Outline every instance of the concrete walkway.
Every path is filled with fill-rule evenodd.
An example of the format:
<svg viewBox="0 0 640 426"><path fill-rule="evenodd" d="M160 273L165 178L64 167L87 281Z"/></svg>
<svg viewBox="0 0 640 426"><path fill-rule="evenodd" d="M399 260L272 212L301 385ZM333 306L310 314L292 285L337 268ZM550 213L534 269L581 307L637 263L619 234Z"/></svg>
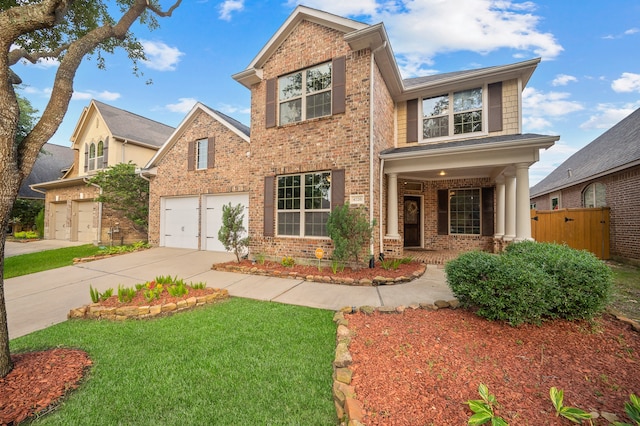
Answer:
<svg viewBox="0 0 640 426"><path fill-rule="evenodd" d="M432 303L437 300L450 300L454 297L446 284L443 270L430 265L422 277L411 282L392 286L362 287L310 282L302 280L248 275L211 270L211 264L235 259L231 254L169 248L155 248L147 250L4 280L10 338L15 338L66 320L69 310L90 303L89 285L103 292L108 288L117 289L119 284L130 287L162 275L178 276L188 282L206 282L209 287L228 289L231 296L283 303L330 310L337 310L346 306L397 306L415 303Z"/></svg>
<svg viewBox="0 0 640 426"><path fill-rule="evenodd" d="M74 242L58 240L39 240L37 241L27 241L23 242L15 241L6 241L5 246L5 258L25 254L44 251L61 248L68 247L90 244L86 242Z"/></svg>

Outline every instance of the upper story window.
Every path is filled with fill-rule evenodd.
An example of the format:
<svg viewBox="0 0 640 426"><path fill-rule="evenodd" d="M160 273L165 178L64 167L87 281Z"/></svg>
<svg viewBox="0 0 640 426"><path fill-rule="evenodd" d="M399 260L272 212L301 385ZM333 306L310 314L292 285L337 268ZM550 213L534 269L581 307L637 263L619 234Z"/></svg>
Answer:
<svg viewBox="0 0 640 426"><path fill-rule="evenodd" d="M91 143L88 148L88 170L90 171L103 168L104 162L104 144L101 140L98 144Z"/></svg>
<svg viewBox="0 0 640 426"><path fill-rule="evenodd" d="M279 124L281 125L331 115L332 87L332 63L330 62L280 77L278 81Z"/></svg>
<svg viewBox="0 0 640 426"><path fill-rule="evenodd" d="M323 237L328 236L326 226L331 207L331 172L317 172L283 176L277 177L277 234L289 236L306 236Z"/></svg>
<svg viewBox="0 0 640 426"><path fill-rule="evenodd" d="M203 169L208 169L208 139L201 139L196 142L196 167L198 170Z"/></svg>
<svg viewBox="0 0 640 426"><path fill-rule="evenodd" d="M422 112L423 116L422 125L422 131L423 139L429 139L464 134L483 132L483 89L480 87L467 90L449 93L429 98L422 99Z"/></svg>
<svg viewBox="0 0 640 426"><path fill-rule="evenodd" d="M605 185L599 182L591 184L587 186L583 192L583 206L586 208L590 208L601 207L606 206Z"/></svg>

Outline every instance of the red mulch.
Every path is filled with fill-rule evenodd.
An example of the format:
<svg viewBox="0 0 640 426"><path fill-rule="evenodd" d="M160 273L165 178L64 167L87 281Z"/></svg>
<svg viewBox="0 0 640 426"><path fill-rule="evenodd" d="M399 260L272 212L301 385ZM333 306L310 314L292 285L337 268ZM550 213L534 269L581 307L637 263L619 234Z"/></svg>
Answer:
<svg viewBox="0 0 640 426"><path fill-rule="evenodd" d="M71 390L77 388L84 373L92 363L88 356L84 351L73 349L53 349L45 351L12 355L13 369L8 375L0 379L0 424L6 425L17 424L31 416L53 408L64 395Z"/></svg>
<svg viewBox="0 0 640 426"><path fill-rule="evenodd" d="M375 314L370 316L360 313L347 316L350 329L355 335L349 347L353 360L353 385L365 411L364 424L372 425L465 425L472 414L465 402L471 399L480 399L478 388L480 383L486 384L501 406L496 412L512 425L564 425L572 423L557 418L548 395L551 386L564 390L564 404L590 411L614 413L629 423L623 408L631 393L640 394L640 334L608 314L596 320L595 325L586 321L551 321L540 326L526 325L515 328L503 323L487 321L467 311L446 309L432 312L421 310L407 310L402 314ZM601 418L594 421L594 425L609 425L607 421Z"/></svg>
<svg viewBox="0 0 640 426"><path fill-rule="evenodd" d="M335 275L332 271L331 267L325 264L319 269L317 265L306 265L296 264L291 267L285 267L280 262L266 261L262 264L258 262L253 263L249 260L243 260L239 263L233 261L215 265L218 269L223 269L225 265L239 266L250 268L254 267L260 270L273 272L274 271L279 271L281 275L286 275L292 272L296 272L300 276L323 276L360 279L366 278L372 280L376 277L394 278L405 277L410 277L416 271L424 267L424 265L418 262L413 262L402 264L396 269L387 269L382 268L380 262L376 260L374 268L364 267L360 269L354 269L350 267L345 267L343 271L338 271Z"/></svg>
<svg viewBox="0 0 640 426"><path fill-rule="evenodd" d="M217 291L217 289L207 287L203 289L198 289L198 290L188 287L189 291L188 294L180 297L174 297L169 295L166 289L161 293L160 297L149 301L145 299L143 291L139 291L130 302L124 303L119 301L117 294L107 299L99 302L99 306L111 307L134 306L153 306L161 304L176 303L181 300L185 300L192 297L200 297ZM152 288L156 285L153 282ZM117 290L113 292L117 293Z"/></svg>

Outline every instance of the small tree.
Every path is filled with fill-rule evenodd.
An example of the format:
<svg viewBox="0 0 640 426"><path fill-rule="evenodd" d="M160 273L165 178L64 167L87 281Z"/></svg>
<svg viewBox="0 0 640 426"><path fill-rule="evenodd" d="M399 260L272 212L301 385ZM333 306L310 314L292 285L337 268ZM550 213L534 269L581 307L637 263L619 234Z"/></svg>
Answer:
<svg viewBox="0 0 640 426"><path fill-rule="evenodd" d="M357 264L361 259L360 254L364 251L366 246L371 241L375 221L369 223L366 213L365 208L350 208L349 203L336 207L329 215L327 223L327 229L334 246L333 257L336 261L344 262L354 259Z"/></svg>
<svg viewBox="0 0 640 426"><path fill-rule="evenodd" d="M135 171L135 165L131 162L127 163L120 163L100 171L89 180L89 184L93 184L97 185L101 188L102 192L95 200L104 203L114 210L121 211L127 219L131 220L136 227L146 232L148 228L148 216L149 182L138 175Z"/></svg>
<svg viewBox="0 0 640 426"><path fill-rule="evenodd" d="M242 237L247 231L243 225L244 215L244 207L241 203L234 206L230 203L223 205L222 209L223 215L222 220L223 224L218 232L218 239L224 246L227 251L233 251L236 256L238 262L240 262L240 253L244 251L248 246L249 242L249 237Z"/></svg>

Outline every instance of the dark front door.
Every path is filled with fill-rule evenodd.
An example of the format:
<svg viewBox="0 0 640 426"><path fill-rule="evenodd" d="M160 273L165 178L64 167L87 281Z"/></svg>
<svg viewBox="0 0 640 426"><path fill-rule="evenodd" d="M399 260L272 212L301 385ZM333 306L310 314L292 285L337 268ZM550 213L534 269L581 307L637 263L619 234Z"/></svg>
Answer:
<svg viewBox="0 0 640 426"><path fill-rule="evenodd" d="M420 197L406 196L404 199L404 247L421 247L421 201L422 201Z"/></svg>

